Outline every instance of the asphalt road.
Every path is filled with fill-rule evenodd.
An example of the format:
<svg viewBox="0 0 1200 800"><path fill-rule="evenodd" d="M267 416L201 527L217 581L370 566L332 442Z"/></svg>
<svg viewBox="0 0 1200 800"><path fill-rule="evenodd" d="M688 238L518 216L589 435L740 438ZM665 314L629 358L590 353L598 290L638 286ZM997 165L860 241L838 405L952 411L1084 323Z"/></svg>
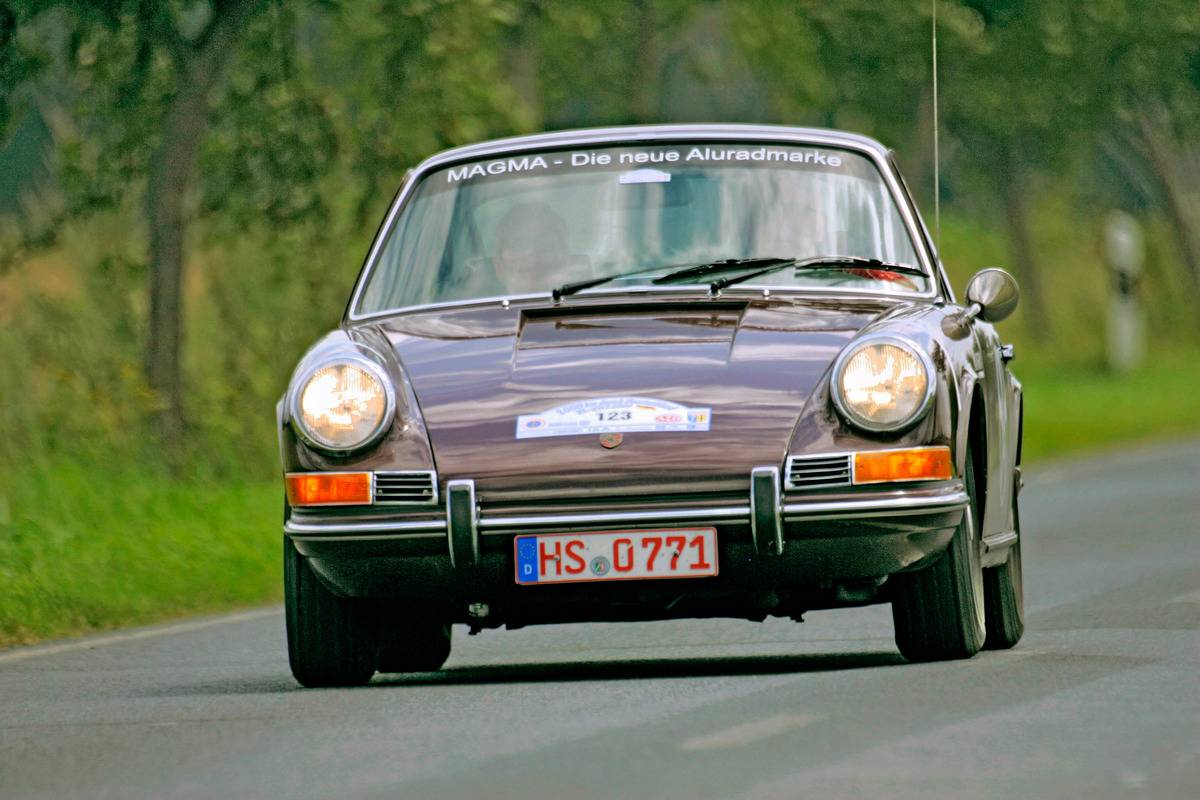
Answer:
<svg viewBox="0 0 1200 800"><path fill-rule="evenodd" d="M909 666L895 653L888 607L811 614L807 623L712 621L551 627L456 636L455 654L440 674L382 677L364 690L300 690L288 675L281 614L278 608L0 653L0 797L138 797L789 798L808 797L1199 798L1200 789L1200 442L1179 445L1048 466L1031 474L1023 500L1028 632L1017 649L953 663Z"/></svg>

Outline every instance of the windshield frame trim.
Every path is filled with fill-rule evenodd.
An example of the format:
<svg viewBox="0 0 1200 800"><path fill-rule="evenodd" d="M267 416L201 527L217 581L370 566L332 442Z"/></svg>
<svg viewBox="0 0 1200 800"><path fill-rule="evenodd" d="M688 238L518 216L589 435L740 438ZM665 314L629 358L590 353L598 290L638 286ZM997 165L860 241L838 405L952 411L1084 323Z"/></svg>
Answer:
<svg viewBox="0 0 1200 800"><path fill-rule="evenodd" d="M763 290L771 291L767 299L824 299L835 297L898 301L916 299L929 302L929 297L915 297L915 292L901 293L839 287L802 287L747 283L735 285L722 290L719 296L710 295L708 284L657 286L643 286L621 289L590 289L564 298L557 304L553 303L550 292L489 296L396 307L360 315L351 322L364 322L424 312L483 306L502 306L506 301L514 308L523 303L542 303L559 307L569 307L572 300L587 299L611 300L624 296L648 296L641 299L654 300L650 295L685 295L688 302L717 301L730 298L763 299Z"/></svg>
<svg viewBox="0 0 1200 800"><path fill-rule="evenodd" d="M920 225L915 218L916 210L910 205L884 148L869 138L832 131L764 126L663 126L642 128L617 128L545 134L487 142L443 152L430 157L408 172L373 240L344 313L343 321L347 323L393 315L404 310L548 296L551 292L469 299L398 307L364 313L360 311L362 296L400 214L418 185L429 173L458 163L473 162L510 154L533 152L548 152L582 146L657 145L696 142L775 142L781 145L823 147L848 151L868 158L879 172L900 215L931 287L925 292L897 292L861 289L852 293L893 298L934 300L941 297L941 271L934 263ZM597 288L580 291L591 294L630 293L631 289L605 290ZM802 291L837 294L846 292L805 287ZM791 291L791 286L760 286L776 291Z"/></svg>

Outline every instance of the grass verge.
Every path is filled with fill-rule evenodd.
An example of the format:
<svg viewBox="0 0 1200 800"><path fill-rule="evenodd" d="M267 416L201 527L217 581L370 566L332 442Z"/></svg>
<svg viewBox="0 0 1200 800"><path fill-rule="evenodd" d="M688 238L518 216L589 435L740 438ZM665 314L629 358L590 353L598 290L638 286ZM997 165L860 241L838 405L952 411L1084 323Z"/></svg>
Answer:
<svg viewBox="0 0 1200 800"><path fill-rule="evenodd" d="M33 470L14 471L0 487L0 641L0 646L277 601L280 596L280 487L273 482L170 481L166 476L141 474L129 466L90 465L64 459ZM1085 366L1063 367L1015 362L1026 396L1025 462L1124 443L1200 433L1200 358L1188 353L1159 357L1138 372L1118 378Z"/></svg>
<svg viewBox="0 0 1200 800"><path fill-rule="evenodd" d="M0 488L0 646L276 601L281 594L280 487L272 483L177 482L109 464L88 466L63 460L26 473L15 469Z"/></svg>
<svg viewBox="0 0 1200 800"><path fill-rule="evenodd" d="M1200 353L1182 352L1156 355L1140 369L1127 375L1117 376L1085 366L1055 366L1014 362L1014 369L1024 386L1025 406L1024 462L1101 449L1120 444L1200 434Z"/></svg>

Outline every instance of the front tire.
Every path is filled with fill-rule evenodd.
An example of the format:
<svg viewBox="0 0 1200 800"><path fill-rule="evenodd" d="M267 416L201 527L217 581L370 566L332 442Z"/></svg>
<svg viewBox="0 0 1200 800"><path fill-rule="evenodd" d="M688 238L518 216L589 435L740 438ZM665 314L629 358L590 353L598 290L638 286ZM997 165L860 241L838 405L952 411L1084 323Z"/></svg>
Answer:
<svg viewBox="0 0 1200 800"><path fill-rule="evenodd" d="M969 447L966 455L964 480L969 500L962 519L944 555L934 563L920 570L895 576L895 592L892 603L896 643L902 655L911 662L970 658L982 648L985 638L984 587L980 556L979 520L981 512L975 484L975 464Z"/></svg>
<svg viewBox="0 0 1200 800"><path fill-rule="evenodd" d="M432 672L441 668L449 656L451 649L451 626L436 619L421 617L409 617L399 608L396 614L383 620L378 671L386 673L415 672Z"/></svg>
<svg viewBox="0 0 1200 800"><path fill-rule="evenodd" d="M1014 485L1013 504L1013 523L1018 539L1009 549L1006 560L1003 564L984 570L984 589L987 633L984 648L991 650L1010 649L1018 643L1024 632L1023 583L1019 514L1017 489Z"/></svg>
<svg viewBox="0 0 1200 800"><path fill-rule="evenodd" d="M285 537L284 548L285 615L290 666L295 679L305 687L359 686L368 683L376 670L379 650L378 621L373 609L364 603L335 595L321 583L295 545Z"/></svg>

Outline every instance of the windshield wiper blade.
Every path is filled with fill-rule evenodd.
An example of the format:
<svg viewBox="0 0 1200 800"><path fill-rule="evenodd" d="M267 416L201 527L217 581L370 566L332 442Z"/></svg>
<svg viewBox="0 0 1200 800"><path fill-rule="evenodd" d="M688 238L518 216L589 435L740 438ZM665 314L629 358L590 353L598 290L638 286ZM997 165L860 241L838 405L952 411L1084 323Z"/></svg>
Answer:
<svg viewBox="0 0 1200 800"><path fill-rule="evenodd" d="M732 258L692 265L671 272L652 280L652 284L661 284L716 272L727 271L748 267L763 267L769 265L793 263L795 258L765 257L754 257L739 259ZM639 270L614 274L562 284L551 291L552 297L555 303L562 298L590 288L622 278L655 271L664 267L652 267Z"/></svg>
<svg viewBox="0 0 1200 800"><path fill-rule="evenodd" d="M618 273L605 276L573 282L565 283L552 289L551 294L554 302L558 302L562 297L571 295L583 290L589 288L624 277L627 275L637 273Z"/></svg>
<svg viewBox="0 0 1200 800"><path fill-rule="evenodd" d="M655 271L662 267L650 267L607 275L578 281L565 283L551 290L553 301L558 302L562 297L572 295L580 291L623 278Z"/></svg>
<svg viewBox="0 0 1200 800"><path fill-rule="evenodd" d="M713 281L710 285L710 291L715 292L726 287L791 265L798 269L879 269L900 274L928 277L926 272L907 265L883 261L878 259L855 256L827 255L800 260L793 257L764 256L739 259L731 258L693 265L678 269L650 280L655 285L680 281L717 272L724 272L746 267L755 267L751 271ZM612 281L653 271L662 267L654 267L607 275L563 284L553 289L551 293L555 302L566 296Z"/></svg>
<svg viewBox="0 0 1200 800"><path fill-rule="evenodd" d="M651 281L655 284L670 283L717 272L730 271L743 267L753 267L766 268L784 265L796 262L795 258L768 256L737 259L733 258L718 260L690 266L670 272Z"/></svg>
<svg viewBox="0 0 1200 800"><path fill-rule="evenodd" d="M839 269L839 270L874 269L905 275L928 277L927 272L908 265L884 261L879 259L856 256L828 255L770 265L754 270L725 278L717 279L710 284L710 292L714 294L727 287L780 269L791 264L797 271L806 270Z"/></svg>

